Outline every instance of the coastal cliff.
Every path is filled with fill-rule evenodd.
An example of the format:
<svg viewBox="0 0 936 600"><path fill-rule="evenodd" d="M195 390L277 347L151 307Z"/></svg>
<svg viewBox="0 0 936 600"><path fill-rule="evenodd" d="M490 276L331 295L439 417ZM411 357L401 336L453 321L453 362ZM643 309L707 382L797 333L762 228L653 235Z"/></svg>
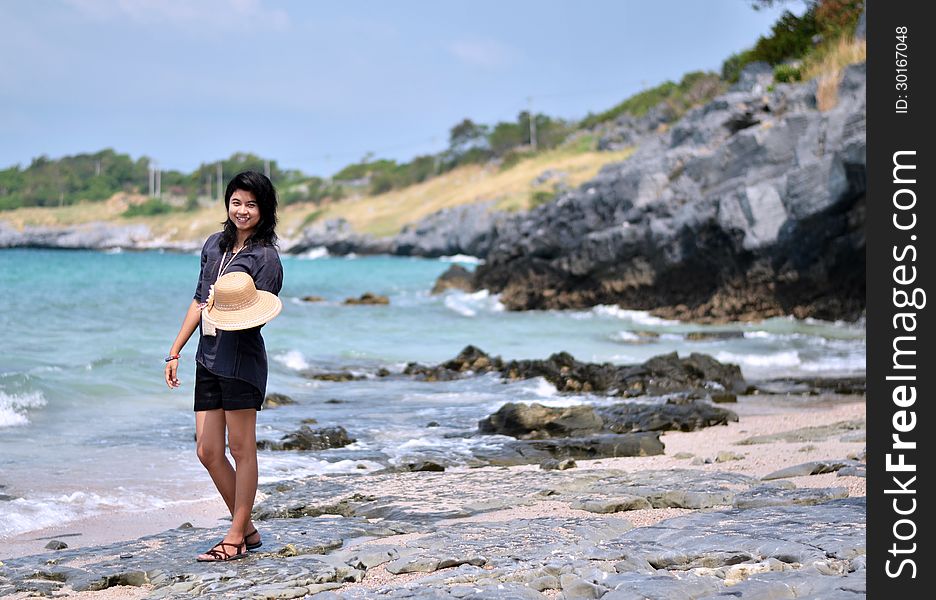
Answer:
<svg viewBox="0 0 936 600"><path fill-rule="evenodd" d="M476 271L474 285L501 294L501 302L513 310L577 308L600 304L616 304L673 318L700 320L742 320L792 314L797 317L856 320L864 311L865 116L865 68L863 64L846 68L837 90L837 104L824 112L817 109L817 82L777 86L767 93L754 89L732 91L694 110L663 133L645 138L630 160L605 167L596 178L552 202L497 224L485 261Z"/></svg>

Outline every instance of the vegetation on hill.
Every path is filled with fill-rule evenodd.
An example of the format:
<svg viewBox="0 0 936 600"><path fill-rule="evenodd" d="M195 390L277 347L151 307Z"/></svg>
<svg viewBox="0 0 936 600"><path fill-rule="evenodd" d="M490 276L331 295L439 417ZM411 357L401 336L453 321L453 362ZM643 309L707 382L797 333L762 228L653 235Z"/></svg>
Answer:
<svg viewBox="0 0 936 600"><path fill-rule="evenodd" d="M722 79L730 83L737 81L743 68L750 63L762 61L775 67L775 74L779 81L794 81L802 79L803 71L797 63L823 53L828 48L837 45L842 37L851 37L854 31L864 6L864 0L807 0L807 9L801 17L786 10L772 27L770 35L760 37L753 47L731 56L722 65ZM752 4L757 9L782 3L782 0L754 0Z"/></svg>
<svg viewBox="0 0 936 600"><path fill-rule="evenodd" d="M606 111L596 114L590 114L581 122L580 126L587 129L604 122L611 121L624 114L628 114L637 117L646 114L651 108L662 105L673 118L680 116L692 107L710 100L725 90L726 86L719 76L713 73L698 71L686 74L679 83L669 81L638 93Z"/></svg>

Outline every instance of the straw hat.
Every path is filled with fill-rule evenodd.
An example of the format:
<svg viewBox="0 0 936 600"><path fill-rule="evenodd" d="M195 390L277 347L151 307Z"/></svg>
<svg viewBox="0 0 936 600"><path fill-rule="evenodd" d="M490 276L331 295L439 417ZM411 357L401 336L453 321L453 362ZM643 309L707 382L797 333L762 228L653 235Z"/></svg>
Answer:
<svg viewBox="0 0 936 600"><path fill-rule="evenodd" d="M269 292L257 290L251 276L243 272L231 272L220 277L211 289L206 307L203 311L205 321L219 329L228 331L241 330L258 326L271 320L279 314L282 308L282 302L277 296Z"/></svg>

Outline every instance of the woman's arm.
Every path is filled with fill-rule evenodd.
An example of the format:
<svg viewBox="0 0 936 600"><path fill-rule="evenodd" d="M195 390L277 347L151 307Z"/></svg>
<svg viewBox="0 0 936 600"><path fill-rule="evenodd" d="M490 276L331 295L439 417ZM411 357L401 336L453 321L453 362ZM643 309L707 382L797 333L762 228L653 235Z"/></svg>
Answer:
<svg viewBox="0 0 936 600"><path fill-rule="evenodd" d="M197 301L193 300L185 316L179 332L170 350L171 355L179 354L197 328L201 317L201 312ZM165 372L165 379L168 387L173 388L179 387L180 383L177 377L177 372L179 361L176 359L166 363Z"/></svg>

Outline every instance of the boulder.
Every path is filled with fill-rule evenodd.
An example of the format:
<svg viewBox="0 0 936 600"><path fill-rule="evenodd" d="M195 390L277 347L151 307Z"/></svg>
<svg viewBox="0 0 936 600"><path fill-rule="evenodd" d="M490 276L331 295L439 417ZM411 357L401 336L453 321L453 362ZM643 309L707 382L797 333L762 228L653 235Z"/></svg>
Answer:
<svg viewBox="0 0 936 600"><path fill-rule="evenodd" d="M336 448L345 446L356 441L348 435L347 431L341 426L312 429L307 425L303 425L300 429L284 436L278 441L258 440L257 445L260 450L322 450L330 448Z"/></svg>
<svg viewBox="0 0 936 600"><path fill-rule="evenodd" d="M387 296L374 294L370 292L366 292L357 298L350 297L345 299L344 304L347 305L389 305L389 299Z"/></svg>
<svg viewBox="0 0 936 600"><path fill-rule="evenodd" d="M453 264L441 275L437 279L431 291L433 295L439 294L451 289L466 291L470 292L473 291L472 282L472 273L460 265Z"/></svg>

